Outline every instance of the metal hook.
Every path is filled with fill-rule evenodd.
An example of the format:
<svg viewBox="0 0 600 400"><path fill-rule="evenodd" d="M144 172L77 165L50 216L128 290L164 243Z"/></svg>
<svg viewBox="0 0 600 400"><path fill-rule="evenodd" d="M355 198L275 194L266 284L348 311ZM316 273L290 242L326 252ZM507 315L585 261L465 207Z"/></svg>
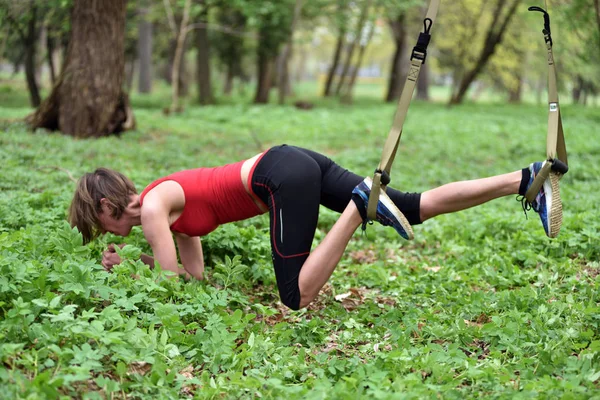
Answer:
<svg viewBox="0 0 600 400"><path fill-rule="evenodd" d="M424 24L424 33L429 34L431 28L433 23L432 19L429 18L425 18L423 22ZM427 26L427 22L429 22L429 26Z"/></svg>
<svg viewBox="0 0 600 400"><path fill-rule="evenodd" d="M527 9L530 11L538 11L543 13L544 15L544 28L543 33L549 35L551 34L550 25L550 19L549 15L546 10L540 7L536 6L532 6Z"/></svg>

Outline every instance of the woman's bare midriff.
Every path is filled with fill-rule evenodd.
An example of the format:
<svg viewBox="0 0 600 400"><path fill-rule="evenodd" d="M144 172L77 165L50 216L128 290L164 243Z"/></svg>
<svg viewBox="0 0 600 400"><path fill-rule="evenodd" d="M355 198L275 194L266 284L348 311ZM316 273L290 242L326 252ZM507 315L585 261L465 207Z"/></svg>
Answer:
<svg viewBox="0 0 600 400"><path fill-rule="evenodd" d="M252 191L248 186L248 180L250 172L260 157L264 153L260 153L245 161L242 166L241 171L241 176L242 182L246 191L251 197L259 209L264 213L268 211L263 202L254 195Z"/></svg>

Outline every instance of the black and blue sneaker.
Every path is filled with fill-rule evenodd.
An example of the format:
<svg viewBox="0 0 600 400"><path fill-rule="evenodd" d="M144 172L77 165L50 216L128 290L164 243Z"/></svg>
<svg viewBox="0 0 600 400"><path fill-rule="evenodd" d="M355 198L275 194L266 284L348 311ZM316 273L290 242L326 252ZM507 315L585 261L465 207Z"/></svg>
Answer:
<svg viewBox="0 0 600 400"><path fill-rule="evenodd" d="M562 206L559 189L559 183L560 175L552 171L533 201L530 203L523 197L521 201L525 212L531 209L538 213L547 236L553 238L558 235L562 222ZM529 166L530 178L526 188L527 191L537 175L547 161L533 163Z"/></svg>
<svg viewBox="0 0 600 400"><path fill-rule="evenodd" d="M385 226L391 226L404 238L408 240L413 239L414 235L411 226L402 213L396 206L385 192L382 190L379 197L376 214L376 221ZM366 229L366 224L371 222L367 217L368 202L372 185L372 181L370 177L366 177L363 181L356 186L352 192L352 197L363 220L363 230Z"/></svg>

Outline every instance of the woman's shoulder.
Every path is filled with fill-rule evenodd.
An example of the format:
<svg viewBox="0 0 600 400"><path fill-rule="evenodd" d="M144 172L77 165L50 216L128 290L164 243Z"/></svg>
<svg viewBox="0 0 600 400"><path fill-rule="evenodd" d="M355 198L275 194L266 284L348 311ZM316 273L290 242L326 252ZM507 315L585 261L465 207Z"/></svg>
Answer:
<svg viewBox="0 0 600 400"><path fill-rule="evenodd" d="M148 185L140 195L140 206L142 207L142 211L151 209L164 208L168 211L178 208L182 208L185 203L185 198L183 189L180 183L174 180L169 177L165 177L153 182L152 184Z"/></svg>

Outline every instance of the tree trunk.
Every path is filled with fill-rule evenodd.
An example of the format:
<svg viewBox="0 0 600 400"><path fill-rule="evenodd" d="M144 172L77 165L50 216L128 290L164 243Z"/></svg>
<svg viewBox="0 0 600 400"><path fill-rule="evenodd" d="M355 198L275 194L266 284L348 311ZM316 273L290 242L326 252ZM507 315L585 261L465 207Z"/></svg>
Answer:
<svg viewBox="0 0 600 400"><path fill-rule="evenodd" d="M386 102L392 102L400 98L402 92L405 73L403 66L404 53L406 37L406 22L405 14L401 12L396 19L388 21L393 35L396 48L394 56L392 60L392 66L386 98Z"/></svg>
<svg viewBox="0 0 600 400"><path fill-rule="evenodd" d="M579 104L581 100L583 89L584 84L583 79L580 75L577 75L575 79L575 85L573 86L572 93L572 100L574 104Z"/></svg>
<svg viewBox="0 0 600 400"><path fill-rule="evenodd" d="M338 84L336 88L336 95L340 95L346 77L349 73L353 55L356 47L359 44L364 26L367 18L372 0L367 0L361 12L356 31L355 38L351 44L348 50L346 61L344 65L342 73L339 79Z"/></svg>
<svg viewBox="0 0 600 400"><path fill-rule="evenodd" d="M223 90L223 94L227 96L230 96L233 88L233 80L234 76L233 71L233 67L228 65L227 69L225 82Z"/></svg>
<svg viewBox="0 0 600 400"><path fill-rule="evenodd" d="M282 52L280 67L278 72L279 92L279 104L283 106L286 94L290 91L289 74L288 62L292 50L294 31L299 19L303 1L301 0L296 0L294 8L293 17L289 34L289 38Z"/></svg>
<svg viewBox="0 0 600 400"><path fill-rule="evenodd" d="M470 86L475 80L496 50L497 45L501 43L503 35L521 0L514 0L504 17L501 16L503 8L506 4L504 0L498 0L494 13L493 20L488 31L483 48L473 68L467 71L458 87L458 91L451 99L450 104L460 104L464 99L466 93Z"/></svg>
<svg viewBox="0 0 600 400"><path fill-rule="evenodd" d="M299 55L300 56L296 57L298 62L295 70L294 79L295 82L298 83L305 79L306 71L306 67L308 55L305 46L300 46Z"/></svg>
<svg viewBox="0 0 600 400"><path fill-rule="evenodd" d="M429 93L430 77L430 70L429 63L426 62L422 65L417 82L417 87L416 98L420 100L429 101L430 99Z"/></svg>
<svg viewBox="0 0 600 400"><path fill-rule="evenodd" d="M211 83L210 64L210 47L207 28L204 24L203 26L196 28L195 38L197 53L196 61L198 90L200 105L213 104L214 100ZM201 22L208 22L208 9L205 0L199 0L198 2L203 8L200 18Z"/></svg>
<svg viewBox="0 0 600 400"><path fill-rule="evenodd" d="M135 59L129 59L128 61L126 56L126 61L125 65L126 75L125 73L126 81L125 79L127 90L127 92L131 92L133 85L134 77L135 73L136 61Z"/></svg>
<svg viewBox="0 0 600 400"><path fill-rule="evenodd" d="M48 35L47 38L47 61L49 69L51 82L52 86L55 84L56 80L56 70L54 60L55 48L54 39L50 36L52 35Z"/></svg>
<svg viewBox="0 0 600 400"><path fill-rule="evenodd" d="M282 29L276 16L272 13L262 16L259 32L259 36L260 40L257 49L257 72L258 76L257 83L256 92L254 100L254 104L266 104L269 100L269 95L275 70L274 69L281 41L273 31Z"/></svg>
<svg viewBox="0 0 600 400"><path fill-rule="evenodd" d="M35 70L36 82L38 83L38 87L43 87L43 72L44 56L47 52L47 42L48 34L47 27L42 23L38 30L38 38L36 46L35 55L36 53L35 62Z"/></svg>
<svg viewBox="0 0 600 400"><path fill-rule="evenodd" d="M64 67L50 95L29 119L33 128L60 129L63 133L78 137L98 137L120 132L126 129L133 128L134 122L127 95L123 94L124 68L125 61L124 57L126 0L75 0L71 18L72 32Z"/></svg>
<svg viewBox="0 0 600 400"><path fill-rule="evenodd" d="M345 25L340 31L337 42L333 62L329 71L326 82L323 96L327 97L331 96L331 93L333 81L339 66L342 50L344 46L346 32Z"/></svg>
<svg viewBox="0 0 600 400"><path fill-rule="evenodd" d="M138 81L138 91L141 93L150 93L152 89L152 57L153 35L153 25L148 16L149 11L148 7L140 7L138 11L140 16L140 20L138 28L139 31L138 42L139 76Z"/></svg>
<svg viewBox="0 0 600 400"><path fill-rule="evenodd" d="M39 93L39 89L36 78L36 50L37 34L36 30L37 18L37 7L32 4L31 12L31 16L28 22L27 31L24 46L25 44L25 63L24 61L26 78L30 97L30 102L33 107L38 107L42 101Z"/></svg>
<svg viewBox="0 0 600 400"><path fill-rule="evenodd" d="M254 103L260 104L264 104L268 103L269 99L269 94L271 86L272 73L274 64L274 60L265 54L260 54L258 62L258 79L256 97L255 95Z"/></svg>
<svg viewBox="0 0 600 400"><path fill-rule="evenodd" d="M600 0L594 0L594 5L595 9L596 19L598 30L599 35L600 33Z"/></svg>
<svg viewBox="0 0 600 400"><path fill-rule="evenodd" d="M508 98L509 103L520 103L522 99L523 77L521 73L517 77L518 81L517 86L509 91L509 100Z"/></svg>
<svg viewBox="0 0 600 400"><path fill-rule="evenodd" d="M187 28L191 4L191 0L186 0L184 7L183 15L178 34L172 72L172 103L170 109L172 113L178 111L179 89L179 78L180 66L181 66L184 50L185 41L187 33Z"/></svg>
<svg viewBox="0 0 600 400"><path fill-rule="evenodd" d="M342 101L348 104L351 104L353 100L352 94L353 90L359 70L360 70L366 49L372 38L375 28L372 26L370 29L368 36L365 42L360 44L358 59L344 94L342 97Z"/></svg>

